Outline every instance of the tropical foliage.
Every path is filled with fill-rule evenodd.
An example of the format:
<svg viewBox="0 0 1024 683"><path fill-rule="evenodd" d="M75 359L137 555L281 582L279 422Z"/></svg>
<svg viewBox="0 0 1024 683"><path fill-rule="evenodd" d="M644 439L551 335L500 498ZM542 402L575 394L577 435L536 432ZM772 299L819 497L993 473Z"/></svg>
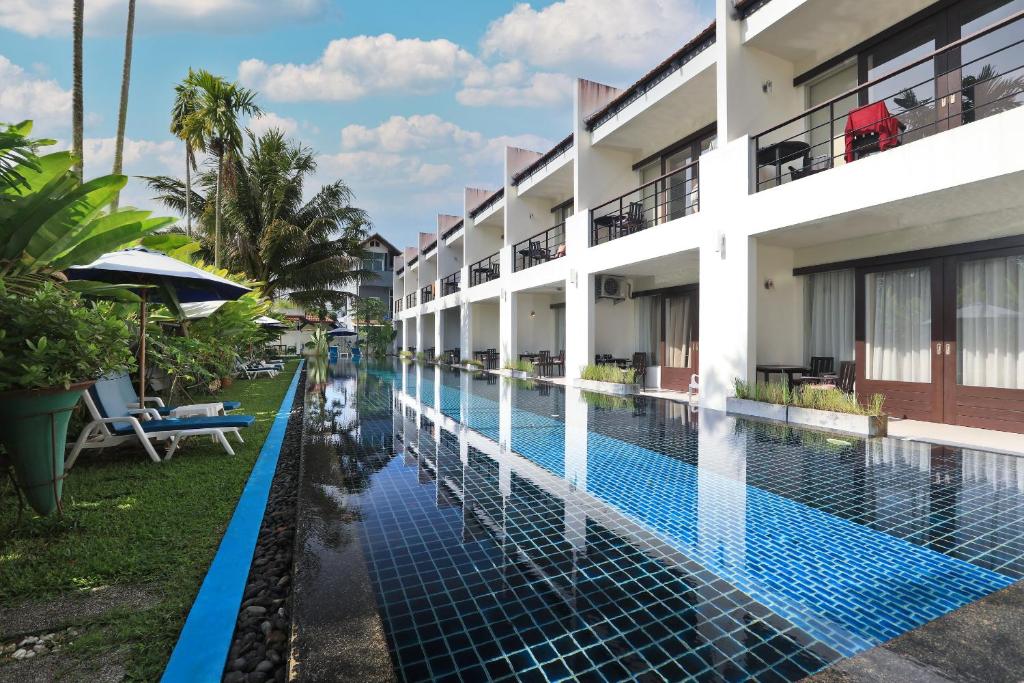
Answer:
<svg viewBox="0 0 1024 683"><path fill-rule="evenodd" d="M86 303L78 293L64 291L48 281L26 295L8 291L0 279L0 320L4 321L0 333L0 391L68 386L74 383L96 379L110 371L126 371L135 364L129 348L130 336L127 326L111 312L115 304L108 302Z"/></svg>
<svg viewBox="0 0 1024 683"><path fill-rule="evenodd" d="M785 383L756 383L752 384L739 380L734 381L735 394L737 398L776 404L848 414L875 416L883 415L885 397L881 394L874 394L863 403L859 402L854 393L845 393L836 388L822 388L811 386L797 387L791 390Z"/></svg>
<svg viewBox="0 0 1024 683"><path fill-rule="evenodd" d="M632 369L621 369L613 365L595 365L591 364L584 367L581 372L581 379L595 381L614 383L629 384L635 383L635 371Z"/></svg>
<svg viewBox="0 0 1024 683"><path fill-rule="evenodd" d="M367 297L356 300L353 307L355 317L359 330L359 336L369 356L382 357L386 354L397 335L397 331L391 326L387 319L389 313L387 305L381 300L373 297Z"/></svg>
<svg viewBox="0 0 1024 683"><path fill-rule="evenodd" d="M345 286L366 274L361 268L361 242L366 238L368 219L365 212L352 206L352 190L340 179L322 187L308 201L304 200L307 179L317 171L315 155L310 148L286 140L281 130L270 130L259 136L247 133L248 149L228 160L232 182L226 189L223 216L223 266L262 284L264 295L274 300L284 296L309 310L323 311L343 306L350 296ZM146 181L165 205L184 214L190 209L199 223L200 254L209 258L216 251L214 205L208 200L218 187L218 173L209 170L199 175L197 188L188 199L187 183L169 176L147 177Z"/></svg>

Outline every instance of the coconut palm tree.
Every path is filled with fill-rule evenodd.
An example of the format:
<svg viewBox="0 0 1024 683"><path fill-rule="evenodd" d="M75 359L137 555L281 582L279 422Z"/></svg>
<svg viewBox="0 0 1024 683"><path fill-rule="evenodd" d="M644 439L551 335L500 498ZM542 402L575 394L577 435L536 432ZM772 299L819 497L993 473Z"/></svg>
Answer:
<svg viewBox="0 0 1024 683"><path fill-rule="evenodd" d="M338 307L350 297L344 286L367 274L361 268L363 252L360 244L366 237L369 221L365 212L352 206L353 193L341 179L324 186L308 200L304 201L305 182L316 170L315 153L307 147L288 141L281 131L272 129L257 137L247 131L248 151L231 157L229 173L234 182L226 188L223 212L223 266L252 280L261 282L264 295L271 299L285 297L312 310L320 311ZM203 216L200 257L210 253L210 214L208 197L216 193L218 171L212 170L200 175L194 199L200 208L196 213ZM164 176L144 178L160 201L177 211L183 206L186 192L181 180Z"/></svg>
<svg viewBox="0 0 1024 683"><path fill-rule="evenodd" d="M115 148L112 173L116 175L121 175L123 164L123 151L126 121L131 68L136 0L129 0L128 7L125 47L122 76L118 122L115 143ZM119 192L112 201L111 208L117 210L119 202Z"/></svg>
<svg viewBox="0 0 1024 683"><path fill-rule="evenodd" d="M192 220L193 216L192 203L193 198L191 172L196 169L196 152L206 152L207 143L201 126L197 125L196 119L193 115L199 107L199 90L195 72L190 68L187 77L175 87L175 99L171 114L170 132L183 141L185 148L185 187L183 208L177 210L186 216L186 235L192 236Z"/></svg>
<svg viewBox="0 0 1024 683"><path fill-rule="evenodd" d="M73 0L73 81L72 104L72 121L73 135L72 150L76 157L74 168L75 172L81 180L84 172L83 159L83 90L82 47L84 24L84 0Z"/></svg>
<svg viewBox="0 0 1024 683"><path fill-rule="evenodd" d="M241 149L243 142L243 132L238 118L256 116L263 112L255 102L256 93L204 70L199 70L193 75L199 95L196 110L188 116L185 125L203 136L216 159L216 180L214 210L214 264L219 268L221 259L221 236L223 175L225 162L229 162Z"/></svg>

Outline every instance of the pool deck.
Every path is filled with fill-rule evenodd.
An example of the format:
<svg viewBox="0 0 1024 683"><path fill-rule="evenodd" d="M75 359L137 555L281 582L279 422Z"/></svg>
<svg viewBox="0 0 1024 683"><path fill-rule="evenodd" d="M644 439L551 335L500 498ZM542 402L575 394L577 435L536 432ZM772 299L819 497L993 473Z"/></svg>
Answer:
<svg viewBox="0 0 1024 683"><path fill-rule="evenodd" d="M943 681L1014 682L1024 680L1024 580L904 634L884 644L842 661L807 679L813 683L872 683L914 681L926 682Z"/></svg>

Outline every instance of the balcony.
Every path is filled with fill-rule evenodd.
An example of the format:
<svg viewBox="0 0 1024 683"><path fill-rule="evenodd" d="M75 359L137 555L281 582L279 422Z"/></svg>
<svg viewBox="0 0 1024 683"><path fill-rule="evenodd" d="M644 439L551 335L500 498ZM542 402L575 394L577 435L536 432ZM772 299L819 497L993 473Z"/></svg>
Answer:
<svg viewBox="0 0 1024 683"><path fill-rule="evenodd" d="M771 0L738 0L734 6L736 12L739 17L744 19L769 3Z"/></svg>
<svg viewBox="0 0 1024 683"><path fill-rule="evenodd" d="M469 267L470 279L470 287L476 286L480 284L496 280L500 277L500 264L499 253L495 253L490 256L475 263Z"/></svg>
<svg viewBox="0 0 1024 683"><path fill-rule="evenodd" d="M566 256L565 221L555 226L515 245L513 249L513 272L518 272L542 263L548 262Z"/></svg>
<svg viewBox="0 0 1024 683"><path fill-rule="evenodd" d="M429 302L434 300L434 288L433 284L429 284L420 289L420 297L421 303L425 304Z"/></svg>
<svg viewBox="0 0 1024 683"><path fill-rule="evenodd" d="M399 299L394 301L394 312L396 315L401 312L402 308L402 303L401 299Z"/></svg>
<svg viewBox="0 0 1024 683"><path fill-rule="evenodd" d="M633 190L591 210L591 246L596 246L699 211L698 160L667 173Z"/></svg>
<svg viewBox="0 0 1024 683"><path fill-rule="evenodd" d="M461 271L456 271L441 280L441 297L456 293L460 291L461 281Z"/></svg>
<svg viewBox="0 0 1024 683"><path fill-rule="evenodd" d="M415 307L417 304L417 292L412 292L406 296L405 303L405 308L407 309Z"/></svg>
<svg viewBox="0 0 1024 683"><path fill-rule="evenodd" d="M755 192L773 188L1018 107L1024 102L1024 12L1017 13L851 89L755 136Z"/></svg>

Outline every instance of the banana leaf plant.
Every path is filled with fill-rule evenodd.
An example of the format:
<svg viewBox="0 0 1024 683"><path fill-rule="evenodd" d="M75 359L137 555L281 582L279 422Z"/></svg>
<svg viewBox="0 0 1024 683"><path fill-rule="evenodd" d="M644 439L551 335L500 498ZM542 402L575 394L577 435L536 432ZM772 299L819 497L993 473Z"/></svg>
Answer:
<svg viewBox="0 0 1024 683"><path fill-rule="evenodd" d="M173 218L150 218L150 212L127 207L108 213L110 203L127 182L127 176L109 175L81 182L72 170L75 158L70 152L57 152L39 156L9 143L8 152L0 151L0 157L7 161L7 172L0 177L0 275L10 292L27 295L44 282L56 280L64 287L89 294L110 296L130 300L135 296L113 285L93 282L64 282L61 271L71 266L89 263L104 253L116 250L174 222ZM30 127L22 124L18 134L26 135Z"/></svg>

